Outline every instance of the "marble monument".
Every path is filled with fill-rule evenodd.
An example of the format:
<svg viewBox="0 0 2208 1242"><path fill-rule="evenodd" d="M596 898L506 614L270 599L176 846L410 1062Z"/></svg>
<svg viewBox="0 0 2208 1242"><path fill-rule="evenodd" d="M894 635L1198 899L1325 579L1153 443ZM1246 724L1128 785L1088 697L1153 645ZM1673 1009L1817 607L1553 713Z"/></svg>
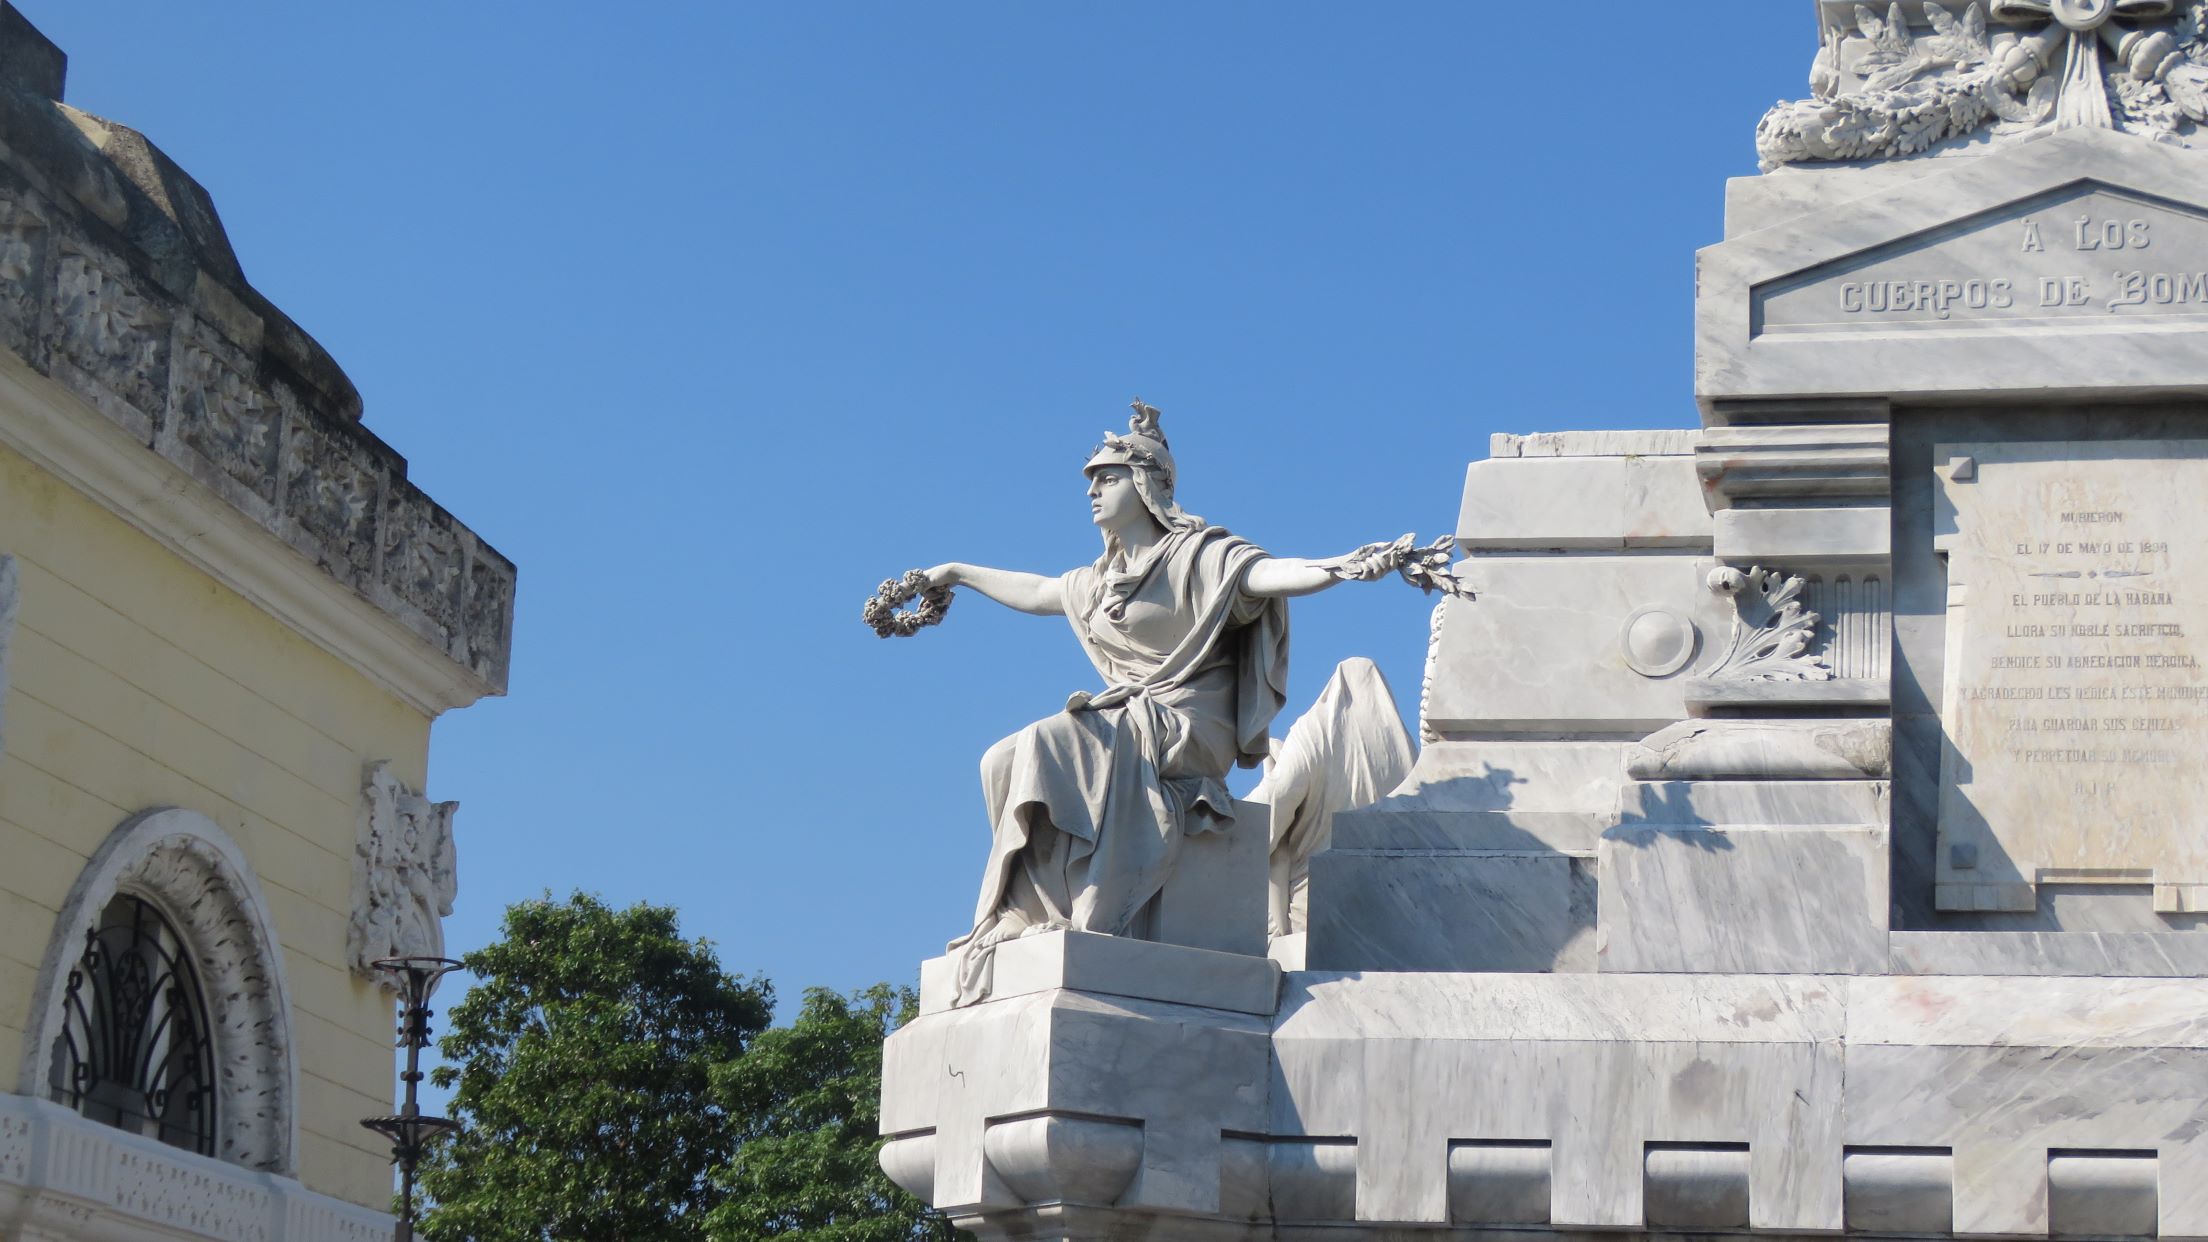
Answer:
<svg viewBox="0 0 2208 1242"><path fill-rule="evenodd" d="M1755 133L1765 172L1726 187L1723 238L1697 256L1696 429L1501 435L1467 473L1450 572L1465 585L1436 611L1415 744L1352 667L1285 739L1237 738L1241 754L1275 757L1267 782L1164 864L1146 923L1038 925L997 943L987 994L965 986L956 953L923 965L923 1012L886 1046L882 1162L893 1178L985 1239L1275 1239L1690 1234L2208 1238L2208 668L2208 545L2197 510L2208 481L2208 4L2170 0L1908 0L1882 6L1815 0L1810 98L1774 108ZM1237 940L1177 901L1261 927Z"/></svg>

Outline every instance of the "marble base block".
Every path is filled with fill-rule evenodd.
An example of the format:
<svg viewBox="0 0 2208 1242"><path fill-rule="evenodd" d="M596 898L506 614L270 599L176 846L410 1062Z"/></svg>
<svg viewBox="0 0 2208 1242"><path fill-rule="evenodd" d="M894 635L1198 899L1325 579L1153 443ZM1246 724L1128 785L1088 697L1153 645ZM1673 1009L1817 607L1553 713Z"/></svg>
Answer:
<svg viewBox="0 0 2208 1242"><path fill-rule="evenodd" d="M1704 583L1712 561L1690 552L1654 551L1634 556L1483 555L1466 561L1461 572L1480 594L1476 602L1450 599L1443 620L1427 708L1427 724L1444 735L1534 734L1546 737L1597 737L1651 732L1689 715L1677 666L1664 671L1649 667L1630 637L1645 620L1677 636L1664 647L1685 664L1727 632L1729 619Z"/></svg>
<svg viewBox="0 0 2208 1242"><path fill-rule="evenodd" d="M1480 853L1350 851L1336 849L1314 856L1311 866L1311 911L1304 965L1311 970L1468 971L1542 972L1594 970L1594 860L1557 853L1494 852Z"/></svg>
<svg viewBox="0 0 2208 1242"><path fill-rule="evenodd" d="M1306 974L1292 975L1276 1024L1271 1133L1355 1137L1356 1220L1368 1222L1554 1225L1558 1229L1636 1229L1668 1219L1682 1227L1715 1228L1717 1219L1764 1229L1832 1230L1840 1227L1840 1091L1845 982L1802 978L1694 978L1586 975ZM1744 1200L1749 1213L1736 1221L1732 1208ZM1714 1164L1697 1149L1716 1148ZM1703 1192L1721 1190L1714 1207Z"/></svg>
<svg viewBox="0 0 2208 1242"><path fill-rule="evenodd" d="M953 1214L1075 1205L1203 1215L1221 1212L1223 1133L1262 1133L1269 1075L1268 1030L1279 970L1271 961L1111 937L1051 932L1000 945L992 998L966 1008L946 1009L950 961L938 958L923 971L924 1013L891 1036L885 1045L881 1129L891 1140L881 1156L884 1170L910 1191Z"/></svg>
<svg viewBox="0 0 2208 1242"><path fill-rule="evenodd" d="M2208 982L2187 979L1999 978L1946 977L1849 981L1845 1114L1849 1144L1930 1147L1952 1152L1953 1224L1956 1234L2208 1236L2208 1114L2200 1084L2208 1081Z"/></svg>
<svg viewBox="0 0 2208 1242"><path fill-rule="evenodd" d="M1267 957L1237 955L1131 938L1058 931L1008 941L995 947L991 990L983 1005L1058 988L1174 1004L1198 1005L1249 1014L1270 1014L1277 1001L1281 968ZM950 1009L956 993L956 956L946 955L926 960L921 967L921 1013L928 1014Z"/></svg>
<svg viewBox="0 0 2208 1242"><path fill-rule="evenodd" d="M1600 970L1611 972L1770 974L1872 974L1885 972L1889 960L1887 832L1884 827L1626 826L1605 834L1600 857L1597 952Z"/></svg>
<svg viewBox="0 0 2208 1242"><path fill-rule="evenodd" d="M1153 936L1159 942L1260 957L1267 952L1267 895L1270 809L1264 805L1237 801L1235 822L1229 829L1186 836L1171 875L1153 903Z"/></svg>
<svg viewBox="0 0 2208 1242"><path fill-rule="evenodd" d="M885 1054L883 1164L896 1180L988 1238L1411 1238L1455 1227L1531 1231L1521 1237L1587 1237L1587 1231L1840 1233L1902 1237L2208 1236L2208 981L2186 979L1294 972L1271 1017L1053 988L921 1017L890 1038Z"/></svg>

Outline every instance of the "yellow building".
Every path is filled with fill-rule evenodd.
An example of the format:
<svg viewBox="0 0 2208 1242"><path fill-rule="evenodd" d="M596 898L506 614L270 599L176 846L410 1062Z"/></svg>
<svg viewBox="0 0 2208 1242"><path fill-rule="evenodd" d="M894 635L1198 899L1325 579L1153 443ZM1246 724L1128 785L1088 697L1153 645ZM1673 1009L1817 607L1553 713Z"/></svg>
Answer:
<svg viewBox="0 0 2208 1242"><path fill-rule="evenodd" d="M382 1239L391 1236L389 1151L358 1119L391 1110L393 1005L365 964L395 951L436 951L452 892L451 806L422 800L431 723L443 711L504 691L515 568L406 480L405 462L360 425L359 396L325 351L245 282L206 192L136 132L62 105L65 59L14 10L0 5L0 1072L15 1071L0 1099L0 1238Z"/></svg>

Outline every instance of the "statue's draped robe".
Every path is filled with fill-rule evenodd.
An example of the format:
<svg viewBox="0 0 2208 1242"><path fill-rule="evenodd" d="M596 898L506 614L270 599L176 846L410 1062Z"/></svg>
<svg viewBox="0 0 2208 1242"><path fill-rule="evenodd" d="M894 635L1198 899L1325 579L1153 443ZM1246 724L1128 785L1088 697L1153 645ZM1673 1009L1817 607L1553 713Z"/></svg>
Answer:
<svg viewBox="0 0 2208 1242"><path fill-rule="evenodd" d="M1250 596L1242 586L1250 565L1266 556L1259 548L1215 526L1176 529L1130 564L1115 564L1111 555L1062 579L1064 613L1108 689L996 744L982 760L982 777L993 841L972 931L949 947L961 955L960 993L967 1001L987 992L989 947L1031 929L1057 927L1116 935L1140 933L1136 918L1166 881L1184 836L1231 825L1234 803L1223 779L1233 765L1257 766L1267 754L1269 724L1285 702L1288 627L1285 601Z"/></svg>

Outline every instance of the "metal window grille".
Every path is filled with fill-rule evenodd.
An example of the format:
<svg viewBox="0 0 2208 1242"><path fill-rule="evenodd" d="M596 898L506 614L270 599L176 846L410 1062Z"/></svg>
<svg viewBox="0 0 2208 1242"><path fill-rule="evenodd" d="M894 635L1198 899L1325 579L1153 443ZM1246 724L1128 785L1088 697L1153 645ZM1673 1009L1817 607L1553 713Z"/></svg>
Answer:
<svg viewBox="0 0 2208 1242"><path fill-rule="evenodd" d="M216 1121L214 1053L204 996L187 946L155 906L125 893L111 900L87 934L85 950L70 971L63 999L63 1025L54 1045L51 1098L91 1119L205 1155L215 1155Z"/></svg>

